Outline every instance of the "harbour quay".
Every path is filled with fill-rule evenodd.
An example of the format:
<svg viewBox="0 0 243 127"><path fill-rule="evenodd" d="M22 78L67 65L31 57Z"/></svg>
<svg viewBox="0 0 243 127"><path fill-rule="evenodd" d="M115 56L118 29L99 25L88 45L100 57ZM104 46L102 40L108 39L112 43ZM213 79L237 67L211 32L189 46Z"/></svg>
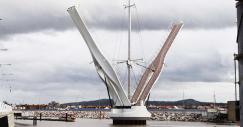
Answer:
<svg viewBox="0 0 243 127"><path fill-rule="evenodd" d="M184 111L180 110L176 111L177 110L160 110L156 111L150 111L150 112L152 115L150 119L150 120L159 121L188 121L203 122L208 120L207 117L207 112L203 110L187 110L189 111L182 110ZM97 111L99 110L91 111L92 110L86 111L53 111L41 110L43 111L38 110L32 111L23 110L19 111L15 111L15 113L21 113L23 117L34 116L39 117L40 115L43 117L53 118L57 118L62 116L66 114L71 114L80 119L110 119L109 115L110 111Z"/></svg>

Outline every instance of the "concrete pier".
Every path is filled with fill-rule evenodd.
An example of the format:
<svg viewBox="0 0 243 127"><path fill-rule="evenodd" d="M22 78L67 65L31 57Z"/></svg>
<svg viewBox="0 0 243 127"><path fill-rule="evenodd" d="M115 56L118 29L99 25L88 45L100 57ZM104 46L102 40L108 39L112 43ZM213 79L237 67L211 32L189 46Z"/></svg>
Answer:
<svg viewBox="0 0 243 127"><path fill-rule="evenodd" d="M177 110L179 111L173 110L164 110L162 111L151 111L152 116L151 116L150 120L161 121L196 121L198 122L207 121L207 111L197 110L198 111L191 110L183 111ZM17 111L22 113L23 118L28 118L25 116L36 116L34 115L35 113L38 119L39 120L43 120L45 118L57 118L61 116L63 116L67 113L69 114L73 114L77 117L75 118L86 119L110 119L109 115L109 111ZM121 120L120 118L121 121L115 119L114 123L124 122L125 119ZM128 121L129 124L129 122L136 123L136 121ZM40 118L40 114L42 114L42 119L39 119ZM137 122L140 123L144 123L140 121Z"/></svg>

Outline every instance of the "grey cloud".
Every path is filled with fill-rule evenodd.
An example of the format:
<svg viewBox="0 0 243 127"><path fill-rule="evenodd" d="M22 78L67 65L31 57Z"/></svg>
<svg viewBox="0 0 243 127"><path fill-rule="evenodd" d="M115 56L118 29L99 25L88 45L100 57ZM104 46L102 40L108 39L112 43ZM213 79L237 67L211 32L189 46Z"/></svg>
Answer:
<svg viewBox="0 0 243 127"><path fill-rule="evenodd" d="M2 61L13 61L16 66L15 70L16 82L12 87L13 89L13 102L19 102L19 100L24 99L31 103L38 103L36 97L40 97L44 103L54 99L59 99L63 101L80 101L71 98L79 97L91 99L97 98L101 94L103 98L108 96L104 85L98 77L93 66L87 64L91 59L88 50L79 33L75 30L70 31L60 32L53 31L49 32L30 33L25 35L16 35L14 39L3 41L6 46L10 48L9 53L1 56ZM231 29L209 30L183 30L175 44L170 51L170 53L178 53L167 57L167 65L162 73L159 83L163 84L165 80L175 83L182 84L195 83L200 85L205 84L210 89L212 84L224 84L230 82L232 73L231 54L234 48L230 46L236 43L231 42L235 39L233 32L236 28L229 28ZM161 31L145 31L143 35L147 35L146 46L149 55L154 50L151 45L155 44L149 42L152 42L161 36ZM108 37L111 39L104 44L104 51L111 51L107 54L112 54L111 45L114 42L110 33L112 31L104 31L97 34ZM0 95L8 96L9 87L7 87L0 91ZM174 90L165 89L171 93L176 91L177 87L172 84L167 84L174 88ZM210 99L209 94L204 94L203 97ZM222 54L214 53L221 49ZM161 94L162 92L158 90L156 96ZM228 36L222 40L221 36ZM65 100L63 97L69 98ZM191 91L196 91L196 89Z"/></svg>
<svg viewBox="0 0 243 127"><path fill-rule="evenodd" d="M7 17L3 19L0 23L0 37L5 37L8 35L21 33L25 33L36 32L44 30L51 30L49 29L60 31L64 30L69 29L72 27L71 20L69 20L67 16L57 16L50 14L38 14L40 15L35 15L31 16L27 15L22 15L18 17L16 18L18 19L12 19Z"/></svg>
<svg viewBox="0 0 243 127"><path fill-rule="evenodd" d="M164 71L161 76L161 80L171 81L176 82L233 82L233 61L223 61L224 57L219 55L220 54L215 54L205 59L195 58L187 59L188 61L192 61L193 64L190 64L190 62L185 62L185 64L181 64L175 68L171 67L165 68Z"/></svg>
<svg viewBox="0 0 243 127"><path fill-rule="evenodd" d="M132 21L133 30L137 31L140 30L155 30L168 29L171 25L172 24L178 22L183 22L184 24L184 28L189 29L217 29L231 27L235 26L236 21L234 17L234 13L233 8L231 11L227 13L221 12L214 12L208 11L206 15L201 15L201 13L199 12L172 13L168 12L167 14L149 14L143 13L139 15L142 15L137 17ZM94 15L91 16L93 16L92 20L88 20L89 27L90 26L96 28L112 30L127 30L128 25L127 24L127 19L128 18L119 16L119 14L112 14L108 17L110 18L103 19Z"/></svg>
<svg viewBox="0 0 243 127"><path fill-rule="evenodd" d="M98 76L95 74L93 74L97 72L89 70L88 70L77 67L68 68L62 67L56 67L54 70L56 71L46 71L38 70L38 73L33 77L34 76L29 77L29 76L24 77L20 74L24 72L21 72L17 73L16 78L17 81L22 84L49 84L54 83L52 84L58 83L62 84L64 83L68 84L83 83L97 84L100 82L101 82Z"/></svg>
<svg viewBox="0 0 243 127"><path fill-rule="evenodd" d="M134 30L156 30L168 28L171 23L177 21L184 21L185 25L185 28L191 29L204 28L212 29L230 27L234 26L235 19L234 18L234 2L229 2L226 0L215 0L214 2L207 0L200 2L193 0L189 0L182 3L178 0L174 1L161 1L157 0L148 3L147 1L144 0L140 1L136 1L138 10L138 18L140 19L140 23L136 21L137 16L134 16ZM18 4L20 2L12 0L14 1L1 2L1 6L7 6L11 5L11 7L3 7L1 10L0 16L4 19L0 24L0 35L2 38L12 34L34 32L49 29L60 31L73 28L73 24L66 11L68 7L73 5L72 2L67 3L67 2L54 1L50 2L46 1L37 3L30 1L23 1L22 4L30 5L25 8L20 8ZM93 0L90 2L86 2L82 1L82 5L80 6L79 11L84 17L89 27L97 29L116 30L127 30L127 25L123 7L121 2L111 2L107 1L100 3L100 1ZM212 3L209 7L208 2ZM135 14L137 10L133 9Z"/></svg>

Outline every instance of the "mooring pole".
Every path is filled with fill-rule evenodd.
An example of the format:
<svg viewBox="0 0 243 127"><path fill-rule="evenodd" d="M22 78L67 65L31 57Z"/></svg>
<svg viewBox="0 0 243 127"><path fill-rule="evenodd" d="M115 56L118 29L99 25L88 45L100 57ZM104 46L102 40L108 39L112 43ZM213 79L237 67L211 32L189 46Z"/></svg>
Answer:
<svg viewBox="0 0 243 127"><path fill-rule="evenodd" d="M42 121L42 113L40 113L40 121Z"/></svg>
<svg viewBox="0 0 243 127"><path fill-rule="evenodd" d="M68 114L67 112L65 117L66 123L68 120Z"/></svg>
<svg viewBox="0 0 243 127"><path fill-rule="evenodd" d="M238 49L238 53L237 57L239 70L239 86L240 102L240 126L243 127L243 108L242 110L243 102L243 85L242 87L243 79L243 25L242 27L243 23L243 0L235 0L237 1L236 5L237 11L237 23L238 33L237 37Z"/></svg>

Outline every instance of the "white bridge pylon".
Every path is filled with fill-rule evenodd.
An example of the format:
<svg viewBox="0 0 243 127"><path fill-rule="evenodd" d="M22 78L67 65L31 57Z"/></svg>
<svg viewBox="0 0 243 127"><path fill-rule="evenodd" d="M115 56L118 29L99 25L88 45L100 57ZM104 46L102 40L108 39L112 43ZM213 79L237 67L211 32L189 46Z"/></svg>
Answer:
<svg viewBox="0 0 243 127"><path fill-rule="evenodd" d="M76 26L81 34L87 45L89 49L91 54L98 74L102 80L106 85L108 89L108 92L114 102L115 107L129 107L133 105L139 106L143 106L145 104L140 102L145 102L151 90L159 76L163 67L164 59L167 53L173 42L183 25L183 23L177 23L173 24L172 29L168 37L156 58L152 61L152 62L146 69L140 80L133 96L131 100L129 100L127 95L126 95L124 90L118 77L111 65L108 61L102 54L96 45L87 28L84 22L80 16L79 15L75 7L75 6L71 7L67 10Z"/></svg>
<svg viewBox="0 0 243 127"><path fill-rule="evenodd" d="M69 13L73 21L81 34L87 45L89 49L93 59L96 69L98 74L102 80L107 86L108 87L108 91L110 94L114 102L114 105L117 106L131 106L131 104L127 96L126 95L124 90L116 74L111 65L108 61L102 54L97 47L86 26L82 19L79 15L74 5L73 7L71 7L67 10Z"/></svg>
<svg viewBox="0 0 243 127"><path fill-rule="evenodd" d="M159 53L152 62L146 69L140 80L132 98L131 103L132 101L132 104L138 105L145 101L148 97L149 93L159 77L160 74L162 70L165 57L168 51L176 37L183 25L183 23L175 23L177 24L173 24L172 29L167 39L161 49Z"/></svg>

